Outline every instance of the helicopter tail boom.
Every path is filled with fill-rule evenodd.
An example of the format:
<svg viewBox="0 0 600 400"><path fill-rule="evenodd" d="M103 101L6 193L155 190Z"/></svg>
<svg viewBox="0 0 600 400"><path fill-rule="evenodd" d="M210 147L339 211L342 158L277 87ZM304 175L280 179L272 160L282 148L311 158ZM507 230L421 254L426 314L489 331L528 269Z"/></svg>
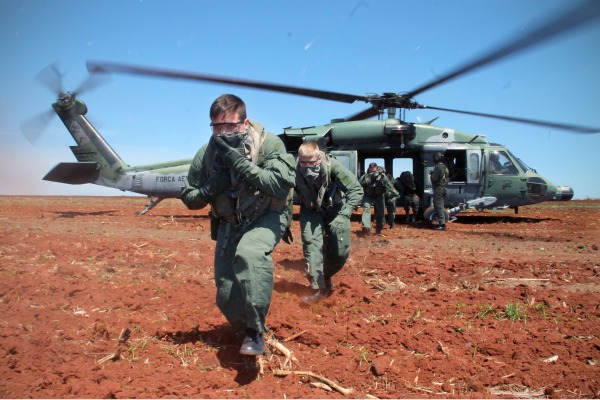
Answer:
<svg viewBox="0 0 600 400"><path fill-rule="evenodd" d="M69 147L78 162L60 162L44 176L43 180L75 185L92 184L146 195L152 199L142 214L146 213L163 199L168 198L179 198L181 190L185 183L191 159L186 159L136 166L128 166L109 144L84 116L87 112L87 106L79 99L68 92L60 94L58 102L51 105L77 144Z"/></svg>
<svg viewBox="0 0 600 400"><path fill-rule="evenodd" d="M84 183L98 183L99 179L105 182L112 182L113 184L104 185L115 187L115 183L121 178L127 166L121 158L95 129L84 116L87 112L87 106L80 100L67 93L62 95L57 103L53 104L54 109L78 145L69 147L79 163L62 163L56 166L46 177L51 178L59 178L61 183L65 180L70 181L65 183L77 182Z"/></svg>

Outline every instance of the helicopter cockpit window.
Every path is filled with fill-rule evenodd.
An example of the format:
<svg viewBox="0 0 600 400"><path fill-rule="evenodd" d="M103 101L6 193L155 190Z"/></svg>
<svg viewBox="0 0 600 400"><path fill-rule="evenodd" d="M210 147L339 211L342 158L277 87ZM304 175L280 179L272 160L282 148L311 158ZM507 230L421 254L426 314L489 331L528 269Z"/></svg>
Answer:
<svg viewBox="0 0 600 400"><path fill-rule="evenodd" d="M517 175L518 171L511 160L508 156L505 151L494 151L489 154L489 173L499 175Z"/></svg>
<svg viewBox="0 0 600 400"><path fill-rule="evenodd" d="M516 160L516 162L521 169L522 171L526 171L533 170L533 169L526 165L524 161L514 155L512 152L508 151L507 150L508 154L512 157L512 159Z"/></svg>
<svg viewBox="0 0 600 400"><path fill-rule="evenodd" d="M524 172L525 171L533 170L533 169L526 165L525 162L520 159L521 158L516 158L518 164Z"/></svg>

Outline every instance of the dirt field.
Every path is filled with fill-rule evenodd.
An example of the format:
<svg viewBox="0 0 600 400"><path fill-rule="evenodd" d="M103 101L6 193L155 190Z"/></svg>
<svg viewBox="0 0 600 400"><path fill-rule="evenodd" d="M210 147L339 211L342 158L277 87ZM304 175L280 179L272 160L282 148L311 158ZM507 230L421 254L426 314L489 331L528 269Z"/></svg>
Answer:
<svg viewBox="0 0 600 400"><path fill-rule="evenodd" d="M329 300L312 306L303 305L298 298L307 292L297 220L293 226L294 244L281 243L275 250L275 285L272 305L267 322L275 337L292 352L295 362L276 350L259 360L238 355L239 343L215 305L212 266L214 243L210 240L207 210L192 213L176 200L166 201L145 216L134 215L147 201L141 197L4 197L0 197L0 396L15 398L187 398L518 398L587 398L600 397L600 201L570 201L522 208L516 216L512 210L464 213L444 233L402 224L384 232L387 237L361 237L358 213L352 217L353 250L346 268L334 278L337 290Z"/></svg>

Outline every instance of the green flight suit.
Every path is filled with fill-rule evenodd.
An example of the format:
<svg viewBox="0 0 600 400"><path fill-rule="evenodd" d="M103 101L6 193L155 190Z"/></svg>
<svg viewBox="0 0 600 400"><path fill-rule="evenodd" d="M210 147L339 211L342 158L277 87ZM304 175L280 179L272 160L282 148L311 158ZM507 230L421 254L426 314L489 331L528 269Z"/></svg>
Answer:
<svg viewBox="0 0 600 400"><path fill-rule="evenodd" d="M265 321L270 305L273 286L273 268L272 252L291 220L290 206L295 180L294 158L287 153L283 143L278 137L266 132L261 124L251 121L248 138L252 139L244 144L245 151L239 150L248 159L226 166L214 137L198 151L192 162L181 198L189 209L199 209L211 204L212 223L219 224L210 228L216 234L216 246L214 260L214 278L217 290L216 304L237 334L243 336L248 328L263 333L266 328ZM226 188L222 184L223 180L227 182Z"/></svg>
<svg viewBox="0 0 600 400"><path fill-rule="evenodd" d="M395 226L396 206L398 199L400 195L396 189L393 184L393 180L388 177L386 184L386 188L384 196L385 201L386 215L386 219L390 229Z"/></svg>
<svg viewBox="0 0 600 400"><path fill-rule="evenodd" d="M364 191L363 202L362 227L370 230L371 226L371 207L374 208L376 227L376 233L380 234L384 226L385 212L385 193L388 188L393 186L387 177L384 170L379 166L376 172L368 172L361 176L359 182L362 186Z"/></svg>
<svg viewBox="0 0 600 400"><path fill-rule="evenodd" d="M300 205L300 212L299 216L303 243L303 252L307 268L307 274L313 289L329 289L325 282L342 269L349 256L350 250L350 218L353 212L359 205L363 195L363 190L356 177L334 157L321 152L321 173L317 186L310 184L302 174L299 164L296 171L296 191Z"/></svg>
<svg viewBox="0 0 600 400"><path fill-rule="evenodd" d="M449 179L449 170L443 162L438 161L431 173L430 178L432 184L433 194L433 205L438 217L438 225L445 225L445 212L444 199L447 193L447 187Z"/></svg>
<svg viewBox="0 0 600 400"><path fill-rule="evenodd" d="M412 222L414 222L414 218L417 213L420 199L416 193L416 187L413 174L409 171L405 171L394 181L394 187L397 189L401 196L401 205L404 209L407 217L407 223L409 220L411 208L413 216Z"/></svg>

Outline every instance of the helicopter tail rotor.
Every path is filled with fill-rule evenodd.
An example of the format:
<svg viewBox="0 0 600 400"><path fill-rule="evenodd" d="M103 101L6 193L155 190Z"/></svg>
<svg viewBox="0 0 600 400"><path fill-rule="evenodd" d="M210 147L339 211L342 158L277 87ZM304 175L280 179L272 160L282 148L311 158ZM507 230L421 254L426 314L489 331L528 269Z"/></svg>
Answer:
<svg viewBox="0 0 600 400"><path fill-rule="evenodd" d="M54 110L49 110L33 117L24 122L20 126L21 130L26 139L32 144L36 143L47 126L50 122L54 115Z"/></svg>
<svg viewBox="0 0 600 400"><path fill-rule="evenodd" d="M66 74L60 72L59 62L55 61L44 68L37 74L34 80L50 90L57 98L58 104L66 98L74 98L78 95L92 90L106 83L111 80L111 75L107 73L91 74L81 83L75 91L71 92L65 92L63 88L63 78ZM56 112L52 109L41 113L27 120L20 125L21 130L26 139L32 144L36 143L39 139Z"/></svg>
<svg viewBox="0 0 600 400"><path fill-rule="evenodd" d="M52 94L56 95L63 92L62 79L64 75L60 73L60 66L57 60L44 68L37 74L34 80L50 90Z"/></svg>
<svg viewBox="0 0 600 400"><path fill-rule="evenodd" d="M73 96L78 95L89 92L105 84L109 83L112 79L112 75L106 72L104 73L90 74L79 86L72 94Z"/></svg>
<svg viewBox="0 0 600 400"><path fill-rule="evenodd" d="M48 110L48 111L40 113L24 122L20 125L22 133L29 142L33 144L38 141L42 133L51 120L54 114L54 110ZM34 80L49 90L54 95L56 95L63 92L62 81L62 76L60 72L59 62L55 61L44 68L35 76Z"/></svg>

